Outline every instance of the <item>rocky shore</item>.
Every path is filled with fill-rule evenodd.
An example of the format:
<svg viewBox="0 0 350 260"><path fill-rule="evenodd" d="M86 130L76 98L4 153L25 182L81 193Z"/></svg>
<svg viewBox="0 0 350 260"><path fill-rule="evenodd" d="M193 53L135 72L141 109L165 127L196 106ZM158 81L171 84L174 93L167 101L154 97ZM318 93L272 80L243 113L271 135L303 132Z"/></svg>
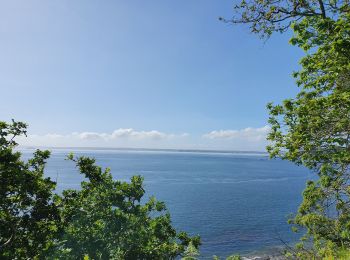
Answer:
<svg viewBox="0 0 350 260"><path fill-rule="evenodd" d="M282 256L276 256L278 257L272 256L256 256L254 257L242 257L242 260L285 260L286 258Z"/></svg>
<svg viewBox="0 0 350 260"><path fill-rule="evenodd" d="M247 255L241 257L242 260L286 260L286 258L282 252L281 248L275 248L264 252L257 252Z"/></svg>
<svg viewBox="0 0 350 260"><path fill-rule="evenodd" d="M286 259L283 255L279 254L277 256L277 254L275 255L271 255L255 256L244 256L243 255L242 260L286 260Z"/></svg>

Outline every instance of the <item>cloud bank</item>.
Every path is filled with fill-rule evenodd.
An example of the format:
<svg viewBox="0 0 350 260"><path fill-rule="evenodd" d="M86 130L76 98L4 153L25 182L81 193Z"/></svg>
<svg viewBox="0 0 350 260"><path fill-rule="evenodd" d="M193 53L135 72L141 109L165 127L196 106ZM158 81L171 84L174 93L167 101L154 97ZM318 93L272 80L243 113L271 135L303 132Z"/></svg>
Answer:
<svg viewBox="0 0 350 260"><path fill-rule="evenodd" d="M177 136L173 134L168 134L154 130L148 131L137 131L131 128L120 128L110 133L112 134L102 133L90 132L74 133L81 139L87 140L100 139L106 140L127 139L139 139L137 140L146 139L151 139L156 140L175 137Z"/></svg>
<svg viewBox="0 0 350 260"><path fill-rule="evenodd" d="M20 137L18 141L20 145L27 146L65 147L96 147L119 148L131 148L190 149L203 149L226 150L257 151L264 151L267 144L266 137L270 129L269 125L258 128L252 128L221 130L214 130L204 134L190 135L187 133L173 134L175 133L167 133L156 130L144 131L146 130L137 130L130 128L119 128L109 133L91 132L75 132L68 134L57 134L57 133L41 135L28 135L28 138Z"/></svg>
<svg viewBox="0 0 350 260"><path fill-rule="evenodd" d="M145 131L138 131L131 128L119 128L110 133L88 132L75 132L68 134L47 134L43 135L29 134L27 138L23 137L18 138L20 145L27 146L42 146L65 147L119 147L142 148L165 148L174 144L181 145L185 139L190 135L186 133L176 134L163 132L155 130Z"/></svg>

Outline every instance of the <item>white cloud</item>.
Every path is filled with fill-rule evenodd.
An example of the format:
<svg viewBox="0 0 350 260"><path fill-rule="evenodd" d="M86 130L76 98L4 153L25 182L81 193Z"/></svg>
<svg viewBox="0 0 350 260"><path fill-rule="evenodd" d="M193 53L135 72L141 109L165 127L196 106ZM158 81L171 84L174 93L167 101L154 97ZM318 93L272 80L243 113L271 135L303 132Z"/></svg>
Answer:
<svg viewBox="0 0 350 260"><path fill-rule="evenodd" d="M64 146L71 147L75 146L112 147L150 147L155 148L160 147L165 148L169 146L173 146L175 144L181 146L183 141L189 136L185 133L181 134L164 133L156 130L144 131L138 131L131 128L119 128L110 133L88 132L74 132L70 134L44 134L46 135L29 134L27 138L23 137L19 137L19 144L26 146L55 146L60 147Z"/></svg>
<svg viewBox="0 0 350 260"><path fill-rule="evenodd" d="M255 128L250 127L242 129L215 130L201 136L201 143L211 149L229 150L250 151L265 151L265 148L268 143L266 139L267 135L270 130L270 126L263 126L265 127Z"/></svg>
<svg viewBox="0 0 350 260"><path fill-rule="evenodd" d="M125 129L121 128L116 130L110 135L111 139L126 138L148 139L155 139L153 140L168 138L174 137L174 135L172 134L166 134L155 130L147 131L134 131L136 130L129 128L130 129Z"/></svg>
<svg viewBox="0 0 350 260"><path fill-rule="evenodd" d="M265 127L257 128L252 128L250 127L238 130L215 130L203 135L204 138L215 139L247 139L253 141L259 141L265 139L267 135L270 130L270 126L263 126Z"/></svg>
<svg viewBox="0 0 350 260"><path fill-rule="evenodd" d="M129 148L162 148L185 149L235 150L246 151L264 151L267 144L266 138L267 134L270 130L270 126L266 126L258 128L252 128L220 130L215 130L203 135L190 135L187 133L167 133L156 130L137 130L130 128L120 128L108 133L87 131L83 132L75 132L68 134L49 134L39 135L29 134L28 138L20 137L17 139L20 145L27 146L65 147L84 147Z"/></svg>
<svg viewBox="0 0 350 260"><path fill-rule="evenodd" d="M104 139L108 137L108 135L103 133L101 134L102 133L90 132L84 132L80 133L74 133L74 135L76 135L81 139L85 140L89 140Z"/></svg>
<svg viewBox="0 0 350 260"><path fill-rule="evenodd" d="M222 139L227 138L231 139L232 138L236 137L238 135L238 131L236 130L215 130L203 135L203 137L211 139L222 138Z"/></svg>
<svg viewBox="0 0 350 260"><path fill-rule="evenodd" d="M135 140L148 139L157 140L175 137L178 135L170 134L168 134L154 130L148 131L137 131L131 128L121 128L114 131L110 134L102 133L90 132L74 133L71 135L75 135L84 140L97 140L95 139L111 140L124 139ZM182 135L184 134L180 135L179 136L184 136Z"/></svg>
<svg viewBox="0 0 350 260"><path fill-rule="evenodd" d="M58 134L53 133L55 134L46 134L45 137L50 138L60 138L65 136Z"/></svg>

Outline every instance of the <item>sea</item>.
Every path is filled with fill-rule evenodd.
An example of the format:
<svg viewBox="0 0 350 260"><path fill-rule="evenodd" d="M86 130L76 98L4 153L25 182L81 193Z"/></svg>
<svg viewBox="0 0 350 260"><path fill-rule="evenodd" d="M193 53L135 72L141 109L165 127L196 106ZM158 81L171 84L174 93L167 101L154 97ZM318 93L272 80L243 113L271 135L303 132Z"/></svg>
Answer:
<svg viewBox="0 0 350 260"><path fill-rule="evenodd" d="M286 245L292 245L298 240L300 235L292 232L290 226L286 223L291 213L295 213L302 199L302 193L307 180L315 178L315 174L300 166L278 159L270 159L266 153L248 152L192 151L152 150L123 150L85 149L72 148L70 149L49 149L52 153L47 165L45 174L57 182L57 192L70 188L79 189L83 176L79 174L73 162L65 160L68 153L72 152L77 156L87 156L94 157L98 165L111 168L112 175L116 180L129 181L132 175L143 175L146 192L146 197L154 196L159 200L165 202L170 213L174 227L179 231L185 231L192 235L200 235L202 243L200 249L201 259L212 259L213 255L224 257L234 254L246 255L259 254L281 249ZM22 149L24 159L29 158L35 149Z"/></svg>

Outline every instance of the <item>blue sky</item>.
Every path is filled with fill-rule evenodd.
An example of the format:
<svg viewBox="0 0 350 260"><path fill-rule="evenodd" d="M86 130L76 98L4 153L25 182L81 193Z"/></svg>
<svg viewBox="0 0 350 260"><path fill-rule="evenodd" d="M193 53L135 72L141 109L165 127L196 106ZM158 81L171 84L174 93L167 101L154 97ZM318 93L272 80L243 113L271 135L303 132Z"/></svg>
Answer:
<svg viewBox="0 0 350 260"><path fill-rule="evenodd" d="M78 0L26 1L6 0L0 2L0 88L1 92L0 119L6 121L12 118L29 123L29 137L23 144L31 145L68 146L89 146L177 148L209 148L216 149L261 150L266 143L260 135L266 130L267 120L266 102L277 101L296 95L297 89L291 76L292 71L298 69L298 61L303 52L288 44L289 35L276 35L266 42L251 34L246 26L234 26L217 21L219 16L232 17L234 1L194 0L171 1L167 0L113 0L107 1Z"/></svg>

